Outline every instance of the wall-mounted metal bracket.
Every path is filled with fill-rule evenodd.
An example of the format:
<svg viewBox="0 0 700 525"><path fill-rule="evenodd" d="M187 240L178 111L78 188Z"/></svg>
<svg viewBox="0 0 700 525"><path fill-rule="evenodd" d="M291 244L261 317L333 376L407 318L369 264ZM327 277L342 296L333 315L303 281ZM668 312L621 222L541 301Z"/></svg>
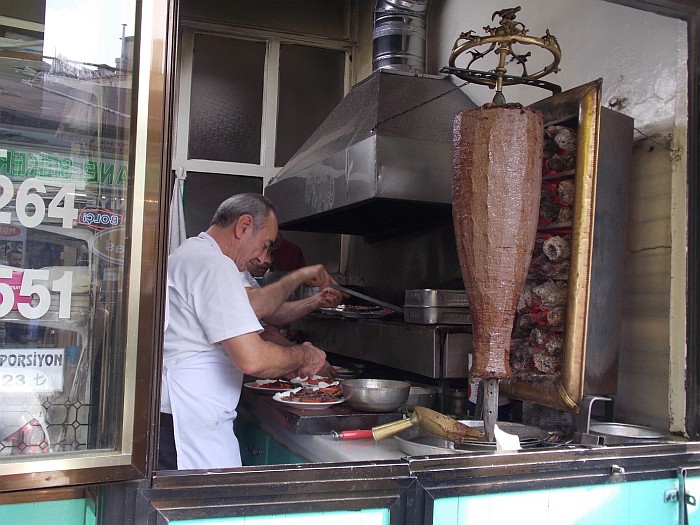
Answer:
<svg viewBox="0 0 700 525"><path fill-rule="evenodd" d="M577 431L583 434L587 434L590 432L591 414L594 403L599 402L605 402L605 421L612 421L613 416L612 411L613 402L612 398L601 396L597 396L585 395L579 405L579 415L577 421Z"/></svg>
<svg viewBox="0 0 700 525"><path fill-rule="evenodd" d="M669 490L664 493L664 502L677 502L679 507L679 525L688 525L688 518L687 505L696 506L697 502L695 497L687 493L685 485L687 470L683 468L677 470L678 485L678 489L673 489Z"/></svg>

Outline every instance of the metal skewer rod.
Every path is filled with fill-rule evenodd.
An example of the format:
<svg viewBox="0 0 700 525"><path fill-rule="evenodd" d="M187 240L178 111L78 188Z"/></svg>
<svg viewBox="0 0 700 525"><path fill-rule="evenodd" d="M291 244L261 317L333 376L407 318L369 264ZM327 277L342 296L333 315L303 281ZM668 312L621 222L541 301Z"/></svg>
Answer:
<svg viewBox="0 0 700 525"><path fill-rule="evenodd" d="M354 296L367 301L378 305L384 308L389 309L397 313L403 314L403 308L394 305L374 298L351 289L337 284L333 284L328 287L336 289L340 291L349 295Z"/></svg>
<svg viewBox="0 0 700 525"><path fill-rule="evenodd" d="M495 432L494 430L498 415L499 381L498 379L481 380L484 383L482 412L484 425L484 431L488 442L495 442Z"/></svg>

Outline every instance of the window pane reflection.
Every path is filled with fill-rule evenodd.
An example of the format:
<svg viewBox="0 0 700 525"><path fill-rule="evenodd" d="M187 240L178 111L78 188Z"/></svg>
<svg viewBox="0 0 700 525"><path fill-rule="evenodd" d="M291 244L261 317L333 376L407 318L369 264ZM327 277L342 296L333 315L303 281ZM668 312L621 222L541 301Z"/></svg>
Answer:
<svg viewBox="0 0 700 525"><path fill-rule="evenodd" d="M195 159L260 164L264 68L266 43L202 34L195 34L191 89L190 120L188 158Z"/></svg>
<svg viewBox="0 0 700 525"><path fill-rule="evenodd" d="M279 93L279 104L275 166L284 166L344 96L344 72L345 52L290 44L281 46L280 56Z"/></svg>
<svg viewBox="0 0 700 525"><path fill-rule="evenodd" d="M44 9L15 3L12 13L0 7L0 246L0 459L19 455L52 454L116 446L121 424L124 343L123 338L126 230L128 225L128 163L135 5L131 0L98 0L88 3L77 0L47 0Z"/></svg>

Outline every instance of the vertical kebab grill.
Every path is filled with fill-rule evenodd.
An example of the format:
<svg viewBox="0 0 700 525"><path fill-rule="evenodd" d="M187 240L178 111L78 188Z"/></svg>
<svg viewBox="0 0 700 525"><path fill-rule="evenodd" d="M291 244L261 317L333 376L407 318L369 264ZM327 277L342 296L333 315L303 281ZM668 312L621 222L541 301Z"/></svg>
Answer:
<svg viewBox="0 0 700 525"><path fill-rule="evenodd" d="M525 27L514 20L519 7L496 12L492 17L501 16L500 25L495 28L485 27L490 36L479 37L470 32L461 34L451 55L449 72L466 80L490 86L496 90L493 103L459 113L454 120L453 137L453 218L458 256L471 310L473 333L472 375L483 381L482 413L487 440L493 441L498 409L499 380L512 376L509 360L510 341L517 305L524 286L533 252L538 222L542 175L542 154L544 142L544 118L540 112L515 104L506 104L502 92L502 86L517 83L530 83L550 72L556 72L560 51L555 38L548 33L540 39L527 36ZM473 58L465 70L454 67L456 57L466 50L486 43L498 57L498 65L490 74L469 69L472 63L486 54L471 52ZM512 47L515 43L540 46L550 51L554 57L552 64L532 75L527 75L524 63L527 55L516 55ZM514 57L523 68L523 77L506 76L505 63L508 57ZM537 80L538 88L546 83Z"/></svg>
<svg viewBox="0 0 700 525"><path fill-rule="evenodd" d="M541 113L512 104L501 106L488 106L460 113L455 120L454 138L453 218L457 240L457 248L464 282L469 298L473 329L473 357L472 374L485 380L483 413L486 433L490 441L498 405L498 380L510 377L509 348L516 308L525 282L534 244L539 214L543 117Z"/></svg>

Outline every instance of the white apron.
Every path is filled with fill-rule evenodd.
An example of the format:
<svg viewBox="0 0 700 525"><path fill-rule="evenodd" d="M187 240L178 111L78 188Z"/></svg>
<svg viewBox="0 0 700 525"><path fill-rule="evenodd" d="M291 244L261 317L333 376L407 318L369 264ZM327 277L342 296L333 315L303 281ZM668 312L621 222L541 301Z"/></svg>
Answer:
<svg viewBox="0 0 700 525"><path fill-rule="evenodd" d="M228 356L223 349L198 353L164 369L161 409L167 413L170 408L173 418L178 469L213 468L220 468L241 466L239 445L233 430L233 423L236 417L236 409L240 396L243 377L243 373L234 367Z"/></svg>

